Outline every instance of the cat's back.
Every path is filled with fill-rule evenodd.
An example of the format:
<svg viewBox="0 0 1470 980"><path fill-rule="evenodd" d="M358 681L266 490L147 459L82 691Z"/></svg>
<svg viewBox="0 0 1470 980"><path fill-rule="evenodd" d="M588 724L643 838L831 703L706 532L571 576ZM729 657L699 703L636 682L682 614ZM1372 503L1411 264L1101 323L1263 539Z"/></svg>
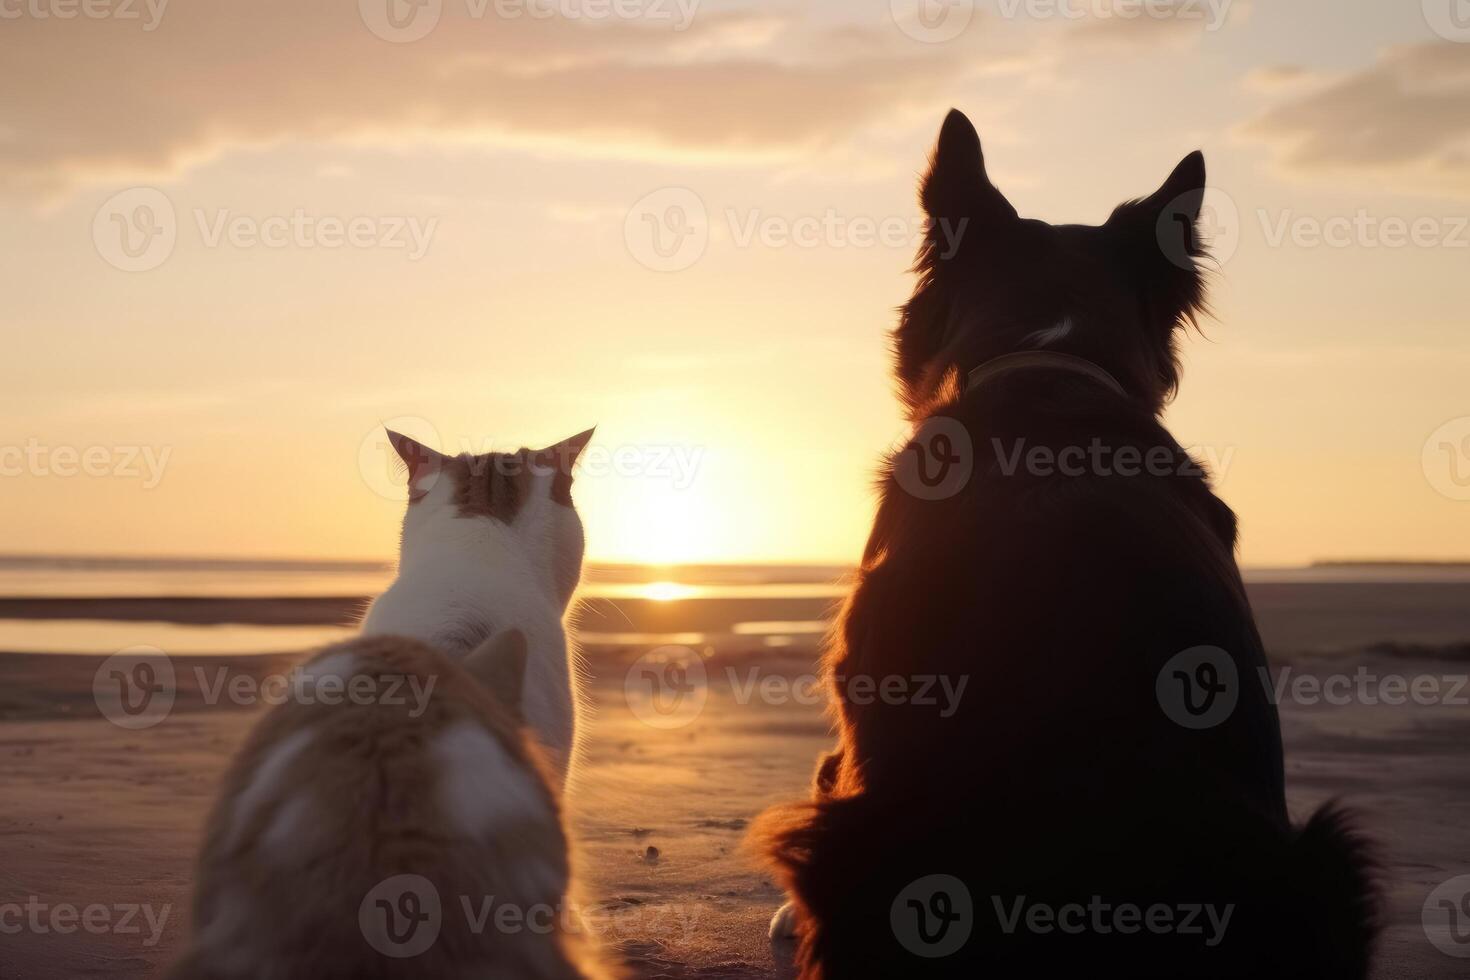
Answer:
<svg viewBox="0 0 1470 980"><path fill-rule="evenodd" d="M564 933L570 858L557 800L512 708L453 661L420 642L392 636L368 636L324 650L296 673L282 701L260 720L230 769L205 834L196 887L192 948L174 977L314 978L510 976L580 977L575 939Z"/></svg>

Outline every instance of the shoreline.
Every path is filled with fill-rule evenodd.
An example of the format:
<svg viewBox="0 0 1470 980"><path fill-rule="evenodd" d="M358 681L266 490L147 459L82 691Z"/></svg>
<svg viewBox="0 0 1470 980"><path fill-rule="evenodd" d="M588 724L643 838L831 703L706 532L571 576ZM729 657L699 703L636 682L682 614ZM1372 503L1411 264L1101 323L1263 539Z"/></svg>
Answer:
<svg viewBox="0 0 1470 980"><path fill-rule="evenodd" d="M1314 655L1431 658L1458 662L1470 660L1470 582L1272 582L1246 583L1264 645L1273 658L1287 662ZM159 640L137 639L181 654L204 653L213 647L190 650L188 634L170 633L169 627L353 627L371 600L367 595L295 596L113 596L0 596L0 649L46 652L44 631L65 631L68 623L92 623L99 653L111 652L98 628L109 622L135 624L127 635L137 636L137 624L160 623ZM567 616L571 629L597 648L660 643L738 643L795 633L770 644L806 645L839 608L841 599L833 595L696 596L665 600L649 597L605 597L583 593ZM21 647L5 637L7 623L48 624Z"/></svg>

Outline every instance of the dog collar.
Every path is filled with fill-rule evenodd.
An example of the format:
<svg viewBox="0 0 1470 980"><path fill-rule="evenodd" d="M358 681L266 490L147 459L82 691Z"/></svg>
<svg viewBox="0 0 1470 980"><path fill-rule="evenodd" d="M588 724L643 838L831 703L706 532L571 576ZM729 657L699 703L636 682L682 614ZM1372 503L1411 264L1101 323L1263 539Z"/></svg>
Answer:
<svg viewBox="0 0 1470 980"><path fill-rule="evenodd" d="M1127 397L1127 392L1114 376L1105 369L1091 361L1078 356L1052 351L1026 351L1004 355L981 364L969 373L965 392L972 391L1002 375L1013 371L1031 369L1050 369L1067 371L1089 377L1121 396Z"/></svg>

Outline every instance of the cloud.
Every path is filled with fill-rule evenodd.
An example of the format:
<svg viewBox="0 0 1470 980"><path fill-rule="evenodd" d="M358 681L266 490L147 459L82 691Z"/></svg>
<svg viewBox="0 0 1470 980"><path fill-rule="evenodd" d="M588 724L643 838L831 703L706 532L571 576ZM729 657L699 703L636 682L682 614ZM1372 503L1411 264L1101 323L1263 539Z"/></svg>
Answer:
<svg viewBox="0 0 1470 980"><path fill-rule="evenodd" d="M1259 67L1248 72L1242 81L1243 88L1248 91L1279 96L1318 86L1332 80L1330 77L1298 65L1272 65Z"/></svg>
<svg viewBox="0 0 1470 980"><path fill-rule="evenodd" d="M434 30L413 43L389 43L369 30L356 4L268 0L174 1L152 32L123 21L24 17L5 21L0 42L0 195L54 199L87 182L162 179L234 149L296 140L374 142L395 145L435 139L538 145L573 154L795 155L895 112L940 99L968 69L964 46L931 47L890 43L895 31L874 31L867 39L769 16L699 12L684 30L638 20L601 21L495 16L496 7L446 0Z"/></svg>
<svg viewBox="0 0 1470 980"><path fill-rule="evenodd" d="M1348 177L1365 189L1470 196L1470 45L1438 42L1390 48L1369 68L1314 87L1305 94L1269 109L1242 128L1243 136L1275 146L1281 171L1296 178Z"/></svg>
<svg viewBox="0 0 1470 980"><path fill-rule="evenodd" d="M1067 58L1062 50L1166 44L1198 35L1213 17L1244 9L1240 0L1148 0L1169 16L1097 18L1094 10L1033 44L1006 45L975 25L947 44L918 44L891 21L823 23L790 12L702 10L696 0L614 0L595 9L691 12L691 20L530 16L529 0L339 0L330 4L297 0L141 0L134 8L160 14L150 31L144 21L26 16L6 19L0 32L0 198L55 201L86 185L161 182L234 151L297 142L403 147L455 143L523 147L561 157L730 160L794 165L835 154L855 133L882 124L900 126L947 106L970 81L1000 74L1039 84ZM425 36L405 44L385 40L382 13L393 2L400 12L438 12ZM554 0L556 10L582 9L575 0Z"/></svg>
<svg viewBox="0 0 1470 980"><path fill-rule="evenodd" d="M1197 43L1202 36L1244 21L1250 12L1250 0L1072 0L1073 9L1089 13L1068 31L1067 42L1081 47L1142 48Z"/></svg>

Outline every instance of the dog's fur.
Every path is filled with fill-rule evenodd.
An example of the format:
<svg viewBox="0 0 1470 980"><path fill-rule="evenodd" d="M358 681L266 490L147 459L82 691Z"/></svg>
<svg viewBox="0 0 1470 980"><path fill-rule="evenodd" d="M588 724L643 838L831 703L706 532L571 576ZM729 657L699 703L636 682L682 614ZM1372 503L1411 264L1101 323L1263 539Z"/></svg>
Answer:
<svg viewBox="0 0 1470 980"><path fill-rule="evenodd" d="M1236 519L1157 417L1179 382L1176 335L1204 309L1197 228L1205 184L1203 155L1190 154L1152 197L1124 204L1101 227L1057 226L1021 218L987 177L978 135L962 113L946 119L920 198L935 227L918 260L919 283L894 335L896 374L914 424L942 415L965 426L973 449L973 476L945 500L921 500L900 488L890 459L861 573L834 632L825 661L840 727L838 749L819 765L814 801L768 811L755 833L795 903L800 974L807 980L870 976L1056 976L1362 978L1367 974L1376 914L1370 860L1340 809L1325 807L1298 828L1287 817L1279 718L1259 675L1267 663L1235 561ZM1234 905L1232 918L1218 946L1180 934L1003 930L998 912L1024 897L1027 904ZM1154 688L1162 666L1180 652L1204 644L1227 650L1240 677L1238 706L1223 724L1196 732L1173 723L1162 710ZM958 952L935 960L914 955L894 936L889 910L908 883L934 873L963 880L973 901L973 934ZM1079 477L1001 465L1015 447L1086 447L1166 452L1170 474L1118 475L1095 467ZM932 705L845 696L844 681L936 674L970 678L958 710L946 718ZM1001 355L1036 346L1085 358L1114 375L1125 395L1076 372L1035 368L1008 372L966 391L967 372ZM939 247L958 230L961 246L951 255Z"/></svg>

